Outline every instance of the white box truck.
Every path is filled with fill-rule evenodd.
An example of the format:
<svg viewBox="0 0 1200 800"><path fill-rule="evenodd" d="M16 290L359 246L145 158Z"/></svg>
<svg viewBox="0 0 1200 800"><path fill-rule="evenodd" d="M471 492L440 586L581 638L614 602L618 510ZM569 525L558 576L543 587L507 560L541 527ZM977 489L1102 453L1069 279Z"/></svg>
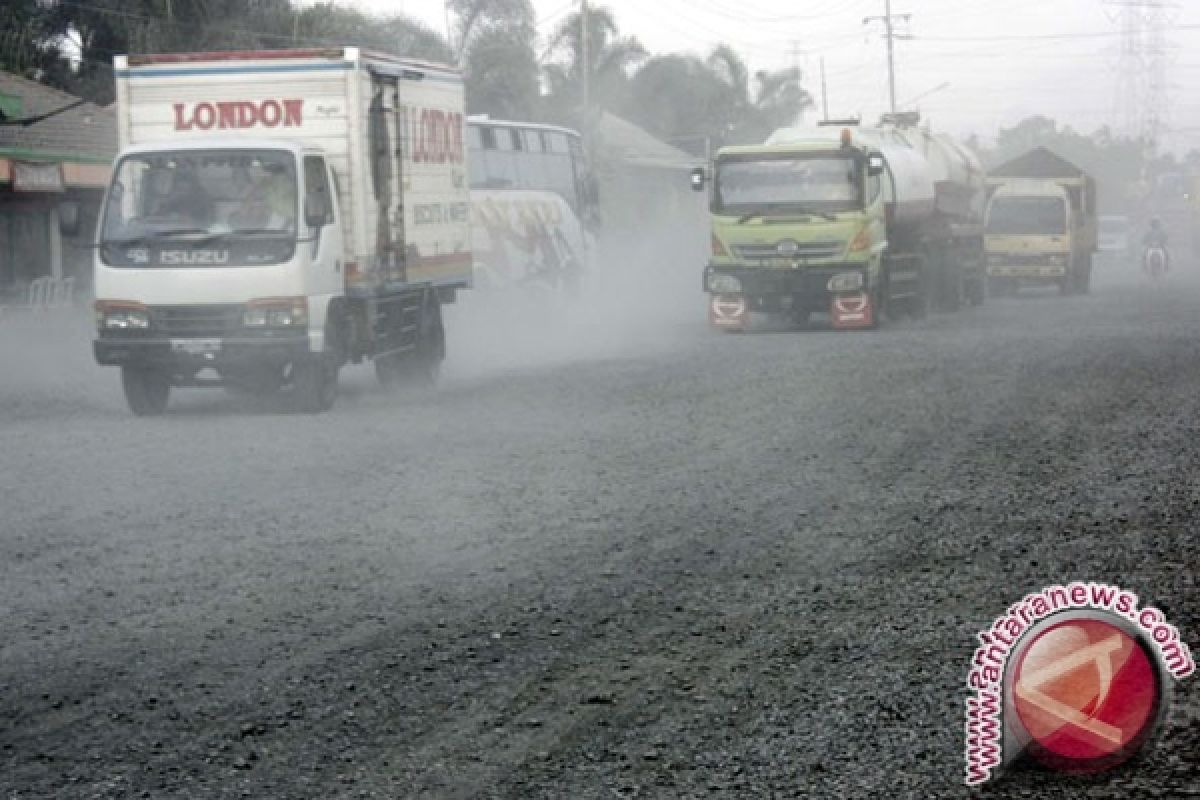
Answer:
<svg viewBox="0 0 1200 800"><path fill-rule="evenodd" d="M344 48L115 57L120 147L97 232L95 263L96 361L121 368L124 395L135 415L162 414L172 387L216 386L289 395L296 409L315 413L332 407L340 366L371 360L383 384L434 380L445 352L440 306L472 282L463 85L459 73L447 67Z"/></svg>

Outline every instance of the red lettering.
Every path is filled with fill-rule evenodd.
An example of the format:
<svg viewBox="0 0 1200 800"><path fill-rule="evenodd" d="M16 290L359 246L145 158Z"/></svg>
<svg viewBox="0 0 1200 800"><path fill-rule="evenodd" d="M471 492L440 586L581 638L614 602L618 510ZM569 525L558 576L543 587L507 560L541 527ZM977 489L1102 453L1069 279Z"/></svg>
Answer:
<svg viewBox="0 0 1200 800"><path fill-rule="evenodd" d="M447 115L439 112L439 117L441 125L440 135L442 146L442 163L454 161L453 153L452 136L450 121L453 115Z"/></svg>
<svg viewBox="0 0 1200 800"><path fill-rule="evenodd" d="M193 120L195 127L204 130L208 130L212 128L216 122L217 114L215 107L210 103L199 103L195 108L193 114Z"/></svg>
<svg viewBox="0 0 1200 800"><path fill-rule="evenodd" d="M283 123L285 127L296 127L302 125L303 99L283 99L284 113L284 118Z"/></svg>
<svg viewBox="0 0 1200 800"><path fill-rule="evenodd" d="M463 115L456 112L453 116L454 125L453 130L453 136L455 159L455 163L461 164L464 160L463 133Z"/></svg>
<svg viewBox="0 0 1200 800"><path fill-rule="evenodd" d="M252 127L258 122L259 116L258 108L254 103L248 102L242 102L237 104L238 108L237 123L237 127L242 128L247 128Z"/></svg>
<svg viewBox="0 0 1200 800"><path fill-rule="evenodd" d="M192 126L191 122L184 117L185 104L179 103L173 104L175 123L175 129L182 131L190 130Z"/></svg>
<svg viewBox="0 0 1200 800"><path fill-rule="evenodd" d="M260 118L264 126L269 127L277 127L281 120L282 114L282 110L279 104L273 100L269 100L262 103L260 110Z"/></svg>
<svg viewBox="0 0 1200 800"><path fill-rule="evenodd" d="M221 129L234 128L238 127L238 104L231 102L221 102L217 104L218 114L218 127Z"/></svg>
<svg viewBox="0 0 1200 800"><path fill-rule="evenodd" d="M297 127L303 124L303 99L270 99L260 103L245 101L200 102L190 108L184 103L172 104L174 128L179 131L189 131L194 129L209 130L215 127L221 129L247 129L260 125L273 128L282 125L286 127Z"/></svg>

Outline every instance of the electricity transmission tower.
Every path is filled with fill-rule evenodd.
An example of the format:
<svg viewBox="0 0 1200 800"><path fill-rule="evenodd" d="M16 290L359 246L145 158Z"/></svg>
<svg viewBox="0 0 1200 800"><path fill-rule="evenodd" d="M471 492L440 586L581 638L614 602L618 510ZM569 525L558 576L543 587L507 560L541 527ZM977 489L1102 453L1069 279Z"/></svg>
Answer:
<svg viewBox="0 0 1200 800"><path fill-rule="evenodd" d="M1170 85L1168 81L1169 45L1167 32L1178 5L1170 0L1103 0L1111 18L1118 26L1121 34L1118 59L1115 104L1117 127L1124 135L1141 140L1152 153L1160 144L1168 123Z"/></svg>

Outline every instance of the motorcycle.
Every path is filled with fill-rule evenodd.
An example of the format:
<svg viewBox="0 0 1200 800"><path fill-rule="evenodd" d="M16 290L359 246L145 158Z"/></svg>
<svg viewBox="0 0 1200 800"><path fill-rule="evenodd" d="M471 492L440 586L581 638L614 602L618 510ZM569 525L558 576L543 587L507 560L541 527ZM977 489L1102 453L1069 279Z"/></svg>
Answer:
<svg viewBox="0 0 1200 800"><path fill-rule="evenodd" d="M1149 245L1146 249L1143 258L1143 269L1150 278L1155 281L1161 280L1165 275L1167 271L1168 259L1165 247L1161 245Z"/></svg>

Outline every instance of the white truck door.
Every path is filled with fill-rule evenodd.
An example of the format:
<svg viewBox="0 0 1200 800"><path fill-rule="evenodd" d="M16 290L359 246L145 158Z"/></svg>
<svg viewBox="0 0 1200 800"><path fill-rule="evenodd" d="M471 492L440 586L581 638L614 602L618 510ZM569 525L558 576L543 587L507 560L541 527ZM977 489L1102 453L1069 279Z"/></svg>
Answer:
<svg viewBox="0 0 1200 800"><path fill-rule="evenodd" d="M306 280L308 288L313 350L323 349L325 322L330 302L344 294L345 278L343 237L336 192L325 158L319 155L305 155L304 160L304 179L303 216L307 233L301 246L309 249L310 257L308 261Z"/></svg>

